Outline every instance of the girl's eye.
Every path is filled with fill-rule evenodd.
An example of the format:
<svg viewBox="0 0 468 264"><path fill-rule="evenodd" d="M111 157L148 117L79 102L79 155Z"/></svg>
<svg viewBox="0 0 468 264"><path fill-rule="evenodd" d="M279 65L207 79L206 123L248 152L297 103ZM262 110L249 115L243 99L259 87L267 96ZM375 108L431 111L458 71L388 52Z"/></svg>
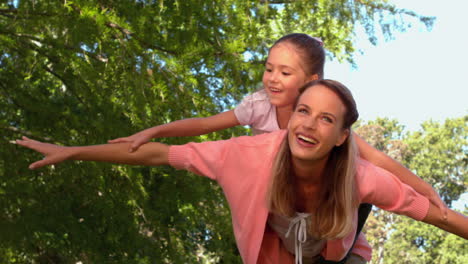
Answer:
<svg viewBox="0 0 468 264"><path fill-rule="evenodd" d="M268 72L272 72L272 69L266 68L265 71Z"/></svg>
<svg viewBox="0 0 468 264"><path fill-rule="evenodd" d="M283 75L288 76L292 74L288 72L282 72Z"/></svg>
<svg viewBox="0 0 468 264"><path fill-rule="evenodd" d="M299 108L298 107L297 112L301 113L306 114L308 113L307 109L303 108Z"/></svg>

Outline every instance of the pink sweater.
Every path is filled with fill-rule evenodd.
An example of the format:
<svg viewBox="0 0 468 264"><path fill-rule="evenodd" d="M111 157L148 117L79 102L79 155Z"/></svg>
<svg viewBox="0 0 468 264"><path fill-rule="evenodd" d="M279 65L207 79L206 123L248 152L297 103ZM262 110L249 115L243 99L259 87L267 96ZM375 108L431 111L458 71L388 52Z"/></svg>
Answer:
<svg viewBox="0 0 468 264"><path fill-rule="evenodd" d="M282 130L253 137L246 136L220 141L197 143L191 143L179 146L171 146L169 153L169 163L175 168L188 170L197 174L205 176L217 181L222 188L230 206L234 233L238 248L244 263L250 264L259 263L293 263L294 259L281 244L275 233L266 227L268 212L266 201L266 194L271 174L271 166L278 149L287 132ZM400 182L396 176L363 160L359 160L357 178L358 189L360 194L361 203L371 203L385 210L408 216L417 220L422 220L427 213L429 206L429 201L408 186ZM328 240L321 254L328 260L339 261L345 256L352 244L355 232L351 232L345 239ZM358 241L352 251L370 260L371 250ZM354 217L355 229L357 221L357 211Z"/></svg>

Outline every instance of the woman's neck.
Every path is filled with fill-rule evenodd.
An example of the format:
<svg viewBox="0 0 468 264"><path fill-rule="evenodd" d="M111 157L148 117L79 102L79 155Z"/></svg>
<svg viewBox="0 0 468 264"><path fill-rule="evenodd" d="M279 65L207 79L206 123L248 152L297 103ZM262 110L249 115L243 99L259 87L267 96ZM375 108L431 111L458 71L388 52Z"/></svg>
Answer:
<svg viewBox="0 0 468 264"><path fill-rule="evenodd" d="M302 161L304 162L293 161L293 166L295 178L296 200L295 206L297 211L302 212L312 213L316 209L319 198L320 190L322 189L323 175L324 170L326 162L326 160L324 161L314 162L314 164L310 165L311 161Z"/></svg>
<svg viewBox="0 0 468 264"><path fill-rule="evenodd" d="M324 158L320 160L310 161L312 160L306 160L292 159L292 164L297 183L303 184L314 185L314 184L319 185L322 181L323 174L328 158L329 157Z"/></svg>
<svg viewBox="0 0 468 264"><path fill-rule="evenodd" d="M284 106L280 107L276 106L276 116L278 125L280 129L284 129L287 128L288 123L293 111L292 105L288 105L290 106Z"/></svg>

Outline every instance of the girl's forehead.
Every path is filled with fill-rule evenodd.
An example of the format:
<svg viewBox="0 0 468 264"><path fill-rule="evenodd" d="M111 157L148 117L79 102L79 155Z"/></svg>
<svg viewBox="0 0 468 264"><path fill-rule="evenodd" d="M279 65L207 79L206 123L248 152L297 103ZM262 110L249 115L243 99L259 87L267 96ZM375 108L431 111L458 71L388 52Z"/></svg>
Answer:
<svg viewBox="0 0 468 264"><path fill-rule="evenodd" d="M286 43L279 43L274 46L270 49L269 56L270 57L271 55L275 55L278 53L286 53L290 55L295 54L295 55L299 55L298 52L293 44L285 42Z"/></svg>
<svg viewBox="0 0 468 264"><path fill-rule="evenodd" d="M293 44L287 43L279 43L271 48L267 60L267 64L272 64L281 66L285 66L298 69L304 71L303 62L300 55L296 49Z"/></svg>

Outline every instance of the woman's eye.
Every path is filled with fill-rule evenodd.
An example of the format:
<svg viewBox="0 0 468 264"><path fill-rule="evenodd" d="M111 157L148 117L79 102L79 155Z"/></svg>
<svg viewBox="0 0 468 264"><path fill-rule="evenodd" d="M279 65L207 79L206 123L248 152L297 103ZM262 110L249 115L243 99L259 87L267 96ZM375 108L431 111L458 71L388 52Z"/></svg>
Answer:
<svg viewBox="0 0 468 264"><path fill-rule="evenodd" d="M323 116L325 117L322 117L322 121L323 120L329 123L333 123L333 121L330 117L326 116Z"/></svg>
<svg viewBox="0 0 468 264"><path fill-rule="evenodd" d="M307 109L303 108L299 108L297 111L297 112L307 114L308 113Z"/></svg>

